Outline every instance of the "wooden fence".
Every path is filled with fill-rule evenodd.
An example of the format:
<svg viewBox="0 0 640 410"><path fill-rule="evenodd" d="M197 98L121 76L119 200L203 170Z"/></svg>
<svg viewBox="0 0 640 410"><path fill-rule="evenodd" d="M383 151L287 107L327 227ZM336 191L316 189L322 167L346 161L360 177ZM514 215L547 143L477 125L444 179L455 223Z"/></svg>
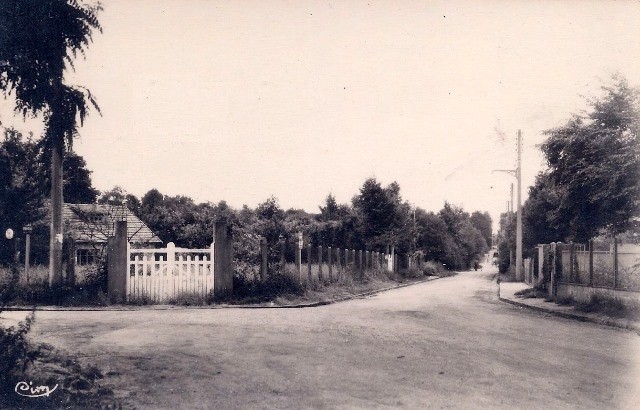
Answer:
<svg viewBox="0 0 640 410"><path fill-rule="evenodd" d="M195 295L201 297L207 297L214 288L214 244L208 249L191 249L177 248L171 241L164 249L131 249L128 245L127 256L128 266L126 280L126 301L147 298L155 302L168 302L183 294Z"/></svg>
<svg viewBox="0 0 640 410"><path fill-rule="evenodd" d="M275 271L286 272L302 282L317 280L330 282L335 281L348 274L355 279L362 278L365 272L379 271L396 274L405 270L416 269L421 270L425 262L424 256L395 253L395 246L389 246L385 252L353 249L346 249L324 246L313 246L308 243L302 244L299 238L292 248L290 243L282 243L279 252L280 260L273 260L273 249L269 249L264 238L261 242L261 260L259 275L262 280Z"/></svg>
<svg viewBox="0 0 640 410"><path fill-rule="evenodd" d="M170 242L165 249L132 249L127 241L126 221L116 221L115 235L108 239L108 285L109 297L114 303L144 301L157 303L168 302L185 295L205 298L211 296L223 296L232 292L233 286L232 245L232 228L221 220L216 220L214 225L213 244L207 249L191 249L177 248Z"/></svg>

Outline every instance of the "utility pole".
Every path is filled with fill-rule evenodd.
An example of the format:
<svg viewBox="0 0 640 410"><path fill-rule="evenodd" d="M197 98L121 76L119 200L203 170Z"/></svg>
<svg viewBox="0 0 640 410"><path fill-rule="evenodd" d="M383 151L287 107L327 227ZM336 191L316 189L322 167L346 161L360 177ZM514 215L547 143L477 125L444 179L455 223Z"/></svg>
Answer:
<svg viewBox="0 0 640 410"><path fill-rule="evenodd" d="M511 199L510 204L510 208L508 211L512 213L513 213L514 195L514 187L513 183L511 183L510 190L510 197Z"/></svg>
<svg viewBox="0 0 640 410"><path fill-rule="evenodd" d="M517 184L517 210L516 245L516 280L522 280L522 269L523 265L522 254L522 210L521 195L522 185L521 181L522 175L522 161L521 157L522 151L522 137L521 130L518 130L517 139L517 168L516 172Z"/></svg>
<svg viewBox="0 0 640 410"><path fill-rule="evenodd" d="M521 188L522 160L521 156L522 152L522 135L521 130L518 130L517 137L517 166L515 170L495 170L492 172L504 172L516 177L517 183L517 208L516 231L516 280L521 280L522 274L522 215L521 192ZM511 185L511 207L513 207L513 185Z"/></svg>

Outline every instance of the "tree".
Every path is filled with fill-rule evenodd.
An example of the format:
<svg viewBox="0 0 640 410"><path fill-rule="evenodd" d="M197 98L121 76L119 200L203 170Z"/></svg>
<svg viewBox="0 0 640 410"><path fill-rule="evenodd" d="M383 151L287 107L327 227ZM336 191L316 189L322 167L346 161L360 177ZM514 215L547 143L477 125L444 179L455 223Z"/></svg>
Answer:
<svg viewBox="0 0 640 410"><path fill-rule="evenodd" d="M338 215L338 205L333 194L328 194L325 200L325 206L319 206L321 212L320 216L320 220L326 221L330 220L334 220Z"/></svg>
<svg viewBox="0 0 640 410"><path fill-rule="evenodd" d="M486 244L489 245L492 243L492 218L488 212L482 212L476 211L471 214L470 219L471 224L480 232L485 240Z"/></svg>
<svg viewBox="0 0 640 410"><path fill-rule="evenodd" d="M529 195L523 206L523 235L524 249L529 249L538 244L543 244L553 242L560 241L569 236L569 227L564 219L552 219L557 215L553 212L559 207L559 189L554 183L548 172L540 172L536 177L534 185L529 188Z"/></svg>
<svg viewBox="0 0 640 410"><path fill-rule="evenodd" d="M116 185L112 189L102 192L97 200L97 204L119 205L123 205L127 202L127 198L130 194L125 190L121 187Z"/></svg>
<svg viewBox="0 0 640 410"><path fill-rule="evenodd" d="M23 143L21 133L11 129L4 129L4 140L0 142L0 227L3 237L6 229L11 228L19 234L26 224L33 223L44 216L42 210L44 199L41 194L43 185L41 176L38 170L38 159L39 154L36 144L29 140ZM0 261L10 261L12 249L2 246L0 250Z"/></svg>
<svg viewBox="0 0 640 410"><path fill-rule="evenodd" d="M78 204L95 203L100 192L92 186L91 175L92 171L88 170L86 162L83 157L72 151L68 151L65 155L63 161L63 194L64 202L69 203ZM42 192L45 197L49 194L46 191L46 185L50 186L51 182L51 165L48 157L39 149L39 160L41 157L42 165L39 167L43 180L47 183L43 185L44 190Z"/></svg>
<svg viewBox="0 0 640 410"><path fill-rule="evenodd" d="M638 216L640 208L640 91L630 87L625 79L620 76L613 76L613 85L604 87L604 97L589 100L590 111L581 116L575 115L564 125L547 131L548 138L541 147L549 167L550 187L554 187L558 200L556 207L546 215L556 229L563 231L566 225L566 239L582 242L594 237L602 230L615 235L630 228L634 217Z"/></svg>
<svg viewBox="0 0 640 410"><path fill-rule="evenodd" d="M0 226L5 228L10 227L20 235L25 224L32 224L34 229L32 237L32 257L40 259L47 255L47 250L42 241L46 242L46 224L42 221L46 214L44 207L47 196L47 184L49 180L49 169L42 159L43 154L40 144L33 141L31 136L25 139L17 130L4 128L4 138L0 142ZM90 177L90 171L85 168L86 164L83 158L72 152L64 160L69 160L65 172L64 196L68 202L83 203L93 202L97 191L93 188ZM7 260L8 250L3 247L0 252L4 252L2 260Z"/></svg>
<svg viewBox="0 0 640 410"><path fill-rule="evenodd" d="M409 216L409 204L403 204L399 193L400 189L399 185L394 182L385 188L374 178L368 178L360 189L359 195L355 196L352 201L354 209L358 218L358 231L362 240L368 249L383 248L387 245L406 245L407 238L402 235Z"/></svg>
<svg viewBox="0 0 640 410"><path fill-rule="evenodd" d="M453 239L456 248L449 246L450 250L455 256L455 268L468 268L472 262L488 249L487 243L478 229L472 225L469 214L461 208L445 202L443 209L439 213L439 215L446 225L449 234Z"/></svg>
<svg viewBox="0 0 640 410"><path fill-rule="evenodd" d="M86 88L64 85L64 71L68 66L73 68L73 59L78 52L83 53L91 41L93 30L102 30L96 15L101 9L100 3L88 6L73 0L4 0L0 5L0 88L6 97L12 93L15 100L15 111L25 116L42 114L45 122L44 146L51 159L51 215L49 276L51 285L62 280L62 226L63 180L62 163L65 152L71 147L74 137L78 135L77 116L82 126L90 104L99 110L94 98Z"/></svg>

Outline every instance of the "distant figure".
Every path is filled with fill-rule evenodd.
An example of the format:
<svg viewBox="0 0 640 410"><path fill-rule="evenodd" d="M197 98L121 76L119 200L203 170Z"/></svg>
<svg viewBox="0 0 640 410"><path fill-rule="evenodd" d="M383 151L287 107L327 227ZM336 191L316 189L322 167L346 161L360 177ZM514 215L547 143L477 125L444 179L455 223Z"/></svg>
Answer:
<svg viewBox="0 0 640 410"><path fill-rule="evenodd" d="M478 261L474 262L474 270L477 271L479 267L479 263L477 262Z"/></svg>

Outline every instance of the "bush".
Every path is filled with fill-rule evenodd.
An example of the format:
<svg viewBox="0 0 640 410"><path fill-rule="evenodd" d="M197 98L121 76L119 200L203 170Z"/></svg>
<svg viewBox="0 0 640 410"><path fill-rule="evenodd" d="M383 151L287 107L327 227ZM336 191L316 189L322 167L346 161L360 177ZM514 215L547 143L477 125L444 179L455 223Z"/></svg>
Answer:
<svg viewBox="0 0 640 410"><path fill-rule="evenodd" d="M24 321L20 322L17 326L5 327L0 324L0 394L5 397L13 393L13 387L20 381L28 365L36 356L37 352L31 348L27 340L27 335L35 318L35 313L31 312Z"/></svg>
<svg viewBox="0 0 640 410"><path fill-rule="evenodd" d="M17 326L6 327L0 323L0 394L3 399L12 392L13 386L20 381L21 377L24 373L28 364L32 361L36 353L31 349L26 337L35 319L35 313L33 310L24 321L19 322ZM11 270L11 275L2 288L0 292L0 312L1 314L8 301L16 297L19 278L19 270L14 266Z"/></svg>
<svg viewBox="0 0 640 410"><path fill-rule="evenodd" d="M252 280L242 275L234 275L233 282L233 294L229 295L235 300L239 299L245 302L251 302L249 301L260 302L271 301L278 297L297 296L303 295L305 291L304 287L289 273L277 273L268 276L263 282L258 279ZM228 298L216 298L216 301L228 300Z"/></svg>
<svg viewBox="0 0 640 410"><path fill-rule="evenodd" d="M577 303L576 309L585 312L599 312L612 317L638 317L638 306L628 306L620 299L605 297L593 294L590 298L589 302L585 303Z"/></svg>
<svg viewBox="0 0 640 410"><path fill-rule="evenodd" d="M440 263L433 261L427 261L423 264L423 268L424 275L431 276L441 276L445 275L447 271L444 268L441 263Z"/></svg>

